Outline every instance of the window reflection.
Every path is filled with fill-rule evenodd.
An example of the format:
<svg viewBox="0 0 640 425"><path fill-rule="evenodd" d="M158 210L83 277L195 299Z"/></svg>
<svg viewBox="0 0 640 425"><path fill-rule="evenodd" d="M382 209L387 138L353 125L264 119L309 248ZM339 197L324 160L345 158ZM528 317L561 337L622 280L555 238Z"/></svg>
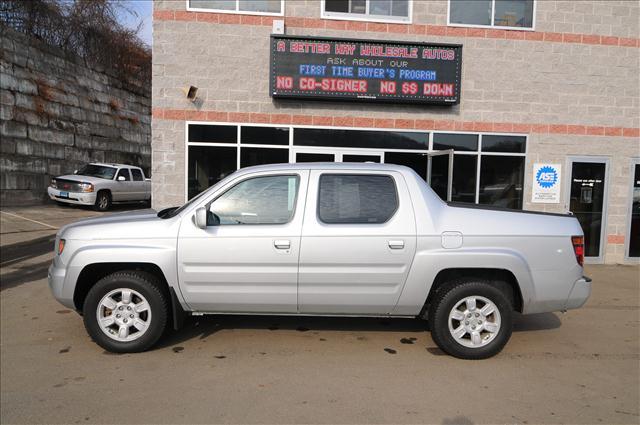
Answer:
<svg viewBox="0 0 640 425"><path fill-rule="evenodd" d="M498 156L493 156L483 155L481 159L480 181L479 194L479 203L514 209L521 209L523 202L524 157Z"/></svg>

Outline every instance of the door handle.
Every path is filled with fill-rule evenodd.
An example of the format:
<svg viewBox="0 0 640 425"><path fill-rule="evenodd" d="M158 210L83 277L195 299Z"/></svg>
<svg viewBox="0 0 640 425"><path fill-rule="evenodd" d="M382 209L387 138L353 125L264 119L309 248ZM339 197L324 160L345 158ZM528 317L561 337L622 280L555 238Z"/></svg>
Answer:
<svg viewBox="0 0 640 425"><path fill-rule="evenodd" d="M275 240L274 243L275 248L280 249L290 249L291 244L289 240Z"/></svg>
<svg viewBox="0 0 640 425"><path fill-rule="evenodd" d="M389 240L388 243L389 248L394 249L403 249L404 247L404 241L402 240Z"/></svg>

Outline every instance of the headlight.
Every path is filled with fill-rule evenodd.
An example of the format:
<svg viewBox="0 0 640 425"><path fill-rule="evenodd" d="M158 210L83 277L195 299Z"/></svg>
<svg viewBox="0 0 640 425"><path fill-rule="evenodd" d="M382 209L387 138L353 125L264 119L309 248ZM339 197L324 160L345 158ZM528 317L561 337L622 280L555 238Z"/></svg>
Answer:
<svg viewBox="0 0 640 425"><path fill-rule="evenodd" d="M50 187L55 188L57 188L57 182L55 178L53 178L50 183Z"/></svg>
<svg viewBox="0 0 640 425"><path fill-rule="evenodd" d="M82 192L92 192L94 191L94 187L93 184L87 183L81 183L80 186Z"/></svg>
<svg viewBox="0 0 640 425"><path fill-rule="evenodd" d="M65 246L66 241L63 239L59 239L57 249L57 254L60 255L63 253Z"/></svg>

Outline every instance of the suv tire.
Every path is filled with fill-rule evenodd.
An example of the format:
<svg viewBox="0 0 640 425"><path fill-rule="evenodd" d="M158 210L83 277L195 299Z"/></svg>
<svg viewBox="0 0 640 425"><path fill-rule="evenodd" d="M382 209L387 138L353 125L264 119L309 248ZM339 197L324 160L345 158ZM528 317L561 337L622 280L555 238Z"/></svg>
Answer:
<svg viewBox="0 0 640 425"><path fill-rule="evenodd" d="M95 206L94 205L95 210L103 212L109 210L112 204L111 195L109 191L104 190L97 193L96 197Z"/></svg>
<svg viewBox="0 0 640 425"><path fill-rule="evenodd" d="M89 291L83 305L83 317L86 330L96 343L106 350L115 353L129 353L146 351L156 343L163 334L168 326L169 308L169 300L158 279L151 274L138 271L124 271L114 273L99 280Z"/></svg>
<svg viewBox="0 0 640 425"><path fill-rule="evenodd" d="M505 282L491 282L480 280L464 280L449 283L437 292L434 299L429 308L428 317L432 338L439 348L452 356L463 359L483 359L491 357L500 352L509 340L512 332L512 316L513 304L508 295L511 289Z"/></svg>

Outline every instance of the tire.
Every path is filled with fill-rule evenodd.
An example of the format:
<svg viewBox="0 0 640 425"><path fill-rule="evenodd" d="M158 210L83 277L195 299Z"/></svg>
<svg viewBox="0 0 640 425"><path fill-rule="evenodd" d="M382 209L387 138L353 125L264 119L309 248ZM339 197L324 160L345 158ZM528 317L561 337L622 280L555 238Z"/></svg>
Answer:
<svg viewBox="0 0 640 425"><path fill-rule="evenodd" d="M102 191L98 192L96 199L95 206L94 205L95 210L103 212L109 210L112 204L111 195L108 191Z"/></svg>
<svg viewBox="0 0 640 425"><path fill-rule="evenodd" d="M504 347L510 338L512 331L512 318L513 304L509 295L511 288L504 282L491 282L479 280L465 280L448 283L445 287L438 291L429 309L428 316L432 338L439 348L448 354L458 358L472 360L489 358L499 353ZM454 308L459 311L454 313Z"/></svg>
<svg viewBox="0 0 640 425"><path fill-rule="evenodd" d="M89 291L83 305L83 319L86 330L96 343L107 351L118 353L129 353L146 351L156 343L168 327L169 309L168 295L163 290L160 282L152 274L135 271L124 271L114 273L99 280ZM126 296L125 291L131 295Z"/></svg>

